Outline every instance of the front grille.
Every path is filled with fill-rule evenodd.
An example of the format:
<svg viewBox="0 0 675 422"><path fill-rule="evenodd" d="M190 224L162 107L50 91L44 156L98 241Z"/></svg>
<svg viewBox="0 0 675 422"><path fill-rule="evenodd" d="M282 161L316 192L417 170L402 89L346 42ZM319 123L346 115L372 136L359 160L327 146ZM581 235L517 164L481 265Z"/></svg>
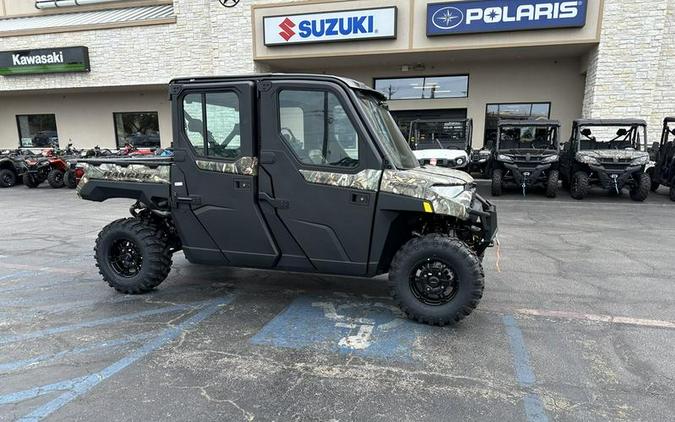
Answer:
<svg viewBox="0 0 675 422"><path fill-rule="evenodd" d="M618 158L620 159L616 160L613 158L600 158L599 160L601 164L619 164L623 163L625 166L625 164L629 164L634 159L630 158Z"/></svg>
<svg viewBox="0 0 675 422"><path fill-rule="evenodd" d="M619 163L615 163L611 162L612 163L602 163L602 165L606 170L611 171L625 171L625 169L629 166L625 163L623 164Z"/></svg>

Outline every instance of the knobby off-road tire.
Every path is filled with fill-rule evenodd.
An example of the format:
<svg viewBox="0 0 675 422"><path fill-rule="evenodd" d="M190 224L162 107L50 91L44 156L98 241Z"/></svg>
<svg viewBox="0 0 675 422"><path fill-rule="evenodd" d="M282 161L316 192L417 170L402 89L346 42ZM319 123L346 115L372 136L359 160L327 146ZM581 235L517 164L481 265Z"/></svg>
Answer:
<svg viewBox="0 0 675 422"><path fill-rule="evenodd" d="M491 192L492 196L498 197L502 195L503 187L503 171L500 169L495 169L492 173L492 177Z"/></svg>
<svg viewBox="0 0 675 422"><path fill-rule="evenodd" d="M669 193L669 196L671 201L675 201L675 179L674 177L671 181Z"/></svg>
<svg viewBox="0 0 675 422"><path fill-rule="evenodd" d="M15 172L11 170L7 169L2 169L0 172L0 187L5 188L12 187L16 184L17 180L17 176Z"/></svg>
<svg viewBox="0 0 675 422"><path fill-rule="evenodd" d="M99 272L107 283L117 291L127 294L139 294L151 291L165 280L171 270L172 256L168 245L160 230L155 226L136 218L128 218L117 220L103 228L98 237L94 248L97 265ZM136 268L129 271L125 265L130 262L135 262Z"/></svg>
<svg viewBox="0 0 675 422"><path fill-rule="evenodd" d="M579 200L583 199L587 196L589 188L589 175L582 171L580 171L573 174L570 187L570 191L572 198Z"/></svg>
<svg viewBox="0 0 675 422"><path fill-rule="evenodd" d="M64 182L66 187L70 189L75 189L77 186L77 182L75 172L74 170L68 170L64 175Z"/></svg>
<svg viewBox="0 0 675 422"><path fill-rule="evenodd" d="M37 188L40 184L37 178L32 176L32 175L27 173L22 176L23 184L29 188Z"/></svg>
<svg viewBox="0 0 675 422"><path fill-rule="evenodd" d="M649 175L645 173L643 173L638 177L637 184L630 189L630 196L633 201L644 202L647 198L651 189L651 179Z"/></svg>
<svg viewBox="0 0 675 422"><path fill-rule="evenodd" d="M389 274L389 283L394 301L408 317L422 323L441 326L456 323L468 316L477 306L482 297L484 286L484 272L479 258L466 244L455 238L438 234L432 234L410 240L397 252L392 261ZM453 294L445 301L431 303L421 294L417 281L420 268L434 268L435 263L445 264L453 274Z"/></svg>
<svg viewBox="0 0 675 422"><path fill-rule="evenodd" d="M51 187L56 189L64 187L64 172L60 170L56 169L52 169L48 174L47 178L48 182Z"/></svg>
<svg viewBox="0 0 675 422"><path fill-rule="evenodd" d="M546 192L546 196L549 198L556 198L559 191L559 174L558 170L554 170L549 173L549 176L547 181Z"/></svg>

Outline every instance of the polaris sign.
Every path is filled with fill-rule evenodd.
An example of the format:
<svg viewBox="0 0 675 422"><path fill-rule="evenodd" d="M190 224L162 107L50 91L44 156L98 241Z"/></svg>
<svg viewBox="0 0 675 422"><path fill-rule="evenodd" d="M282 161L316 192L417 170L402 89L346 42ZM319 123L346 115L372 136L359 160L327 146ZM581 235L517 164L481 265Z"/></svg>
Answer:
<svg viewBox="0 0 675 422"><path fill-rule="evenodd" d="M486 1L465 1L446 3L429 4L427 8L427 36L434 36L456 34L516 31L539 29L584 27L586 19L587 0L490 0Z"/></svg>
<svg viewBox="0 0 675 422"><path fill-rule="evenodd" d="M264 41L265 46L277 46L281 45L315 43L396 38L396 29L397 11L396 7L342 11L292 15L263 17Z"/></svg>

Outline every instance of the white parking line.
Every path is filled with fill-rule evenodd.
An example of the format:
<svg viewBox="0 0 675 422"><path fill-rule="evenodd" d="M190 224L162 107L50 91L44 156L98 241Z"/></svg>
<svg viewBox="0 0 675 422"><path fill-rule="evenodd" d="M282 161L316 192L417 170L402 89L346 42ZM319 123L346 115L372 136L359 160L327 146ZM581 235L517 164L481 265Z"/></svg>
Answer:
<svg viewBox="0 0 675 422"><path fill-rule="evenodd" d="M644 319L627 317L604 315L581 313L565 311L544 310L530 309L518 309L514 312L524 315L576 320L581 320L606 323L659 328L675 329L675 322L671 321L663 320Z"/></svg>

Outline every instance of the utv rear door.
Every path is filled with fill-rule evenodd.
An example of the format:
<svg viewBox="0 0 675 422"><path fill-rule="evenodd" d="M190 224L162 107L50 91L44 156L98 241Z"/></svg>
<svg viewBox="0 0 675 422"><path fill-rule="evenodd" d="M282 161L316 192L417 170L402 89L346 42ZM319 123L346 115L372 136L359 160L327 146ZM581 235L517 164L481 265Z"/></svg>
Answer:
<svg viewBox="0 0 675 422"><path fill-rule="evenodd" d="M355 108L356 99L351 92L336 83L317 81L289 81L273 80L260 83L260 125L261 143L260 190L261 206L270 221L278 221L293 241L288 243L309 259L312 266L320 272L362 275L367 273L371 232L382 166L380 157L367 137L367 132ZM281 248L285 261L286 250Z"/></svg>
<svg viewBox="0 0 675 422"><path fill-rule="evenodd" d="M175 164L172 173L172 189L173 213L180 231L186 256L194 261L221 262L236 266L273 267L278 257L278 251L257 204L257 162L254 141L255 101L255 86L253 82L239 82L190 85L173 96Z"/></svg>

